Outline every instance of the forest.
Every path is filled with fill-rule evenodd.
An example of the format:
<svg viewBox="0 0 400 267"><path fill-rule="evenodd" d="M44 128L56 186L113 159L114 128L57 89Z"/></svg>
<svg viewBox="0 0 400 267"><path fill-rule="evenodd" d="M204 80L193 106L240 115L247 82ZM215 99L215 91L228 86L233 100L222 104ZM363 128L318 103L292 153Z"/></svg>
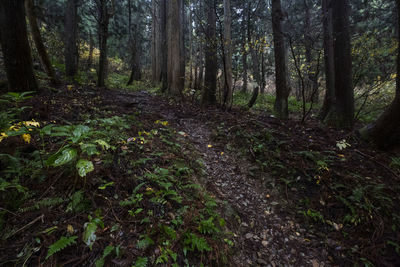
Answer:
<svg viewBox="0 0 400 267"><path fill-rule="evenodd" d="M400 50L400 0L75 0L0 0L0 266L128 266L135 267L158 266L189 267L212 266L367 266L400 266Z"/></svg>

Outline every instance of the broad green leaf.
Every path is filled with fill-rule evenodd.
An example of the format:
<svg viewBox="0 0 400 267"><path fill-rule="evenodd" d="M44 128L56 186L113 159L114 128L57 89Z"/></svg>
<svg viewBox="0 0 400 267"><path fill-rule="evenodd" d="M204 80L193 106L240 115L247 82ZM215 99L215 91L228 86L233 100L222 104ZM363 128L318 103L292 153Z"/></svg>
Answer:
<svg viewBox="0 0 400 267"><path fill-rule="evenodd" d="M96 222L92 221L84 224L84 226L85 230L83 234L83 241L91 250L93 245L97 238L96 234L95 234L97 230L97 226Z"/></svg>
<svg viewBox="0 0 400 267"><path fill-rule="evenodd" d="M94 170L94 166L92 162L84 159L81 159L77 162L76 167L77 171L78 169L78 174L82 177L84 177L90 172Z"/></svg>
<svg viewBox="0 0 400 267"><path fill-rule="evenodd" d="M87 126L81 125L77 125L79 126L76 126L72 133L73 135L73 137L71 139L72 142L76 143L80 140L82 136L90 131L90 128Z"/></svg>
<svg viewBox="0 0 400 267"><path fill-rule="evenodd" d="M47 165L55 167L61 166L72 161L73 160L77 157L77 150L72 148L66 148L49 157L47 161Z"/></svg>
<svg viewBox="0 0 400 267"><path fill-rule="evenodd" d="M100 154L97 149L96 145L94 144L86 144L84 143L80 145L81 151L85 153L90 156L96 155Z"/></svg>

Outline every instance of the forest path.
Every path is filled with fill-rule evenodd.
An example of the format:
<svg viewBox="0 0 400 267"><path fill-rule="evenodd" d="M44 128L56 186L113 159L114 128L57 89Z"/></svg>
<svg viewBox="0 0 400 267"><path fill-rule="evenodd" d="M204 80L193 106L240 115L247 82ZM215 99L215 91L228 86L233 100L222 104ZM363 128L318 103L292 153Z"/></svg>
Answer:
<svg viewBox="0 0 400 267"><path fill-rule="evenodd" d="M123 109L133 107L137 108L143 113L149 113L159 116L161 120L166 120L178 132L185 133L186 141L193 146L205 166L206 174L205 180L201 182L210 193L220 200L221 212L227 221L227 225L234 234L235 252L231 266L329 266L328 253L324 246L325 240L321 240L298 223L293 213L288 211L290 205L274 185L278 183L265 172L255 178L252 174L256 166L250 160L227 148L212 136L217 127L224 127L223 121L219 121L214 118L216 113L227 113L223 115L232 118L232 114L216 109L206 109L184 106L173 105L158 97L153 96L147 92L139 92L135 93L110 91L110 98Z"/></svg>

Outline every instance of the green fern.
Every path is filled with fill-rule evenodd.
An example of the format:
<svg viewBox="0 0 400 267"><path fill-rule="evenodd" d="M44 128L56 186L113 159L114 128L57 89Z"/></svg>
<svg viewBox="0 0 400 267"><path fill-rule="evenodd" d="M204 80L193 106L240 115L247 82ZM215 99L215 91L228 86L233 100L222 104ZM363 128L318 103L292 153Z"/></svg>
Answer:
<svg viewBox="0 0 400 267"><path fill-rule="evenodd" d="M32 206L20 209L21 212L26 212L36 210L38 210L45 207L54 207L59 205L65 202L65 200L61 198L57 197L58 198L46 198L40 201L38 201Z"/></svg>
<svg viewBox="0 0 400 267"><path fill-rule="evenodd" d="M75 240L79 237L75 236L67 237L62 236L60 239L51 245L49 247L48 254L47 252L46 260L54 254L62 250L71 245L76 243Z"/></svg>
<svg viewBox="0 0 400 267"><path fill-rule="evenodd" d="M196 250L202 253L202 252L207 251L211 251L211 248L208 243L205 239L196 235L192 233L188 233L190 234L186 234L186 237L184 241L185 249L185 250L194 251Z"/></svg>

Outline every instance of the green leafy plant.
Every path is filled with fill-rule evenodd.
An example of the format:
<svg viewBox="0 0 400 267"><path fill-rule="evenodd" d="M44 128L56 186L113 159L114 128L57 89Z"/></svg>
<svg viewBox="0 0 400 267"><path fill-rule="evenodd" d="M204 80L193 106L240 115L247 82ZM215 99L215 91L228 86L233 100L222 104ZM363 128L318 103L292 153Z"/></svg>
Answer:
<svg viewBox="0 0 400 267"><path fill-rule="evenodd" d="M62 236L60 239L51 245L49 246L47 255L46 256L46 260L53 255L58 252L66 248L67 247L72 245L76 243L76 241L75 240L79 237L75 236L67 237Z"/></svg>
<svg viewBox="0 0 400 267"><path fill-rule="evenodd" d="M138 257L136 261L135 262L132 267L146 267L148 263L148 259L145 257Z"/></svg>
<svg viewBox="0 0 400 267"><path fill-rule="evenodd" d="M102 217L100 217L100 211L98 210L95 215L97 216L94 219L93 217L89 215L88 217L90 221L85 223L84 226L85 231L84 231L82 239L85 244L86 244L91 250L93 245L97 238L96 233L99 225L102 228L104 228L104 222L102 221Z"/></svg>

